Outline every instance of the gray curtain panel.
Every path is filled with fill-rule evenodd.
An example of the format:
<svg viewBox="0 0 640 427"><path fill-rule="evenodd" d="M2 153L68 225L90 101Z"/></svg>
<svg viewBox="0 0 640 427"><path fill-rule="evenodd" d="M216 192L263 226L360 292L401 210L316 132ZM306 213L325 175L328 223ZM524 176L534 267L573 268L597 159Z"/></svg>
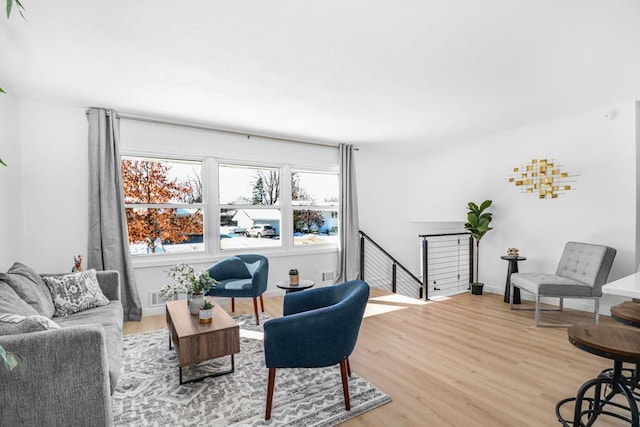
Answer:
<svg viewBox="0 0 640 427"><path fill-rule="evenodd" d="M141 320L142 310L129 252L119 151L119 125L116 111L96 108L90 108L89 113L89 231L87 266L99 270L116 270L120 272L121 286L121 296L124 312L124 320Z"/></svg>
<svg viewBox="0 0 640 427"><path fill-rule="evenodd" d="M356 178L354 162L354 149L352 145L340 144L339 148L340 154L339 176L340 182L340 195L339 218L341 223L340 232L340 246L337 283L359 278L360 271L360 248L357 191L356 190Z"/></svg>

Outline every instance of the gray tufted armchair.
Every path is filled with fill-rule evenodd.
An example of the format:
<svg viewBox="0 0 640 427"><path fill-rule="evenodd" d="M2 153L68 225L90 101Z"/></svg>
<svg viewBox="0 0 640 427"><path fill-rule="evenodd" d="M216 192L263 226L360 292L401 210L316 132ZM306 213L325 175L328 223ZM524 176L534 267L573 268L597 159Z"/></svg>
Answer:
<svg viewBox="0 0 640 427"><path fill-rule="evenodd" d="M616 250L607 246L575 242L567 242L555 274L535 273L516 273L511 275L510 292L510 309L515 310L535 310L535 326L542 326L566 327L568 324L557 324L541 323L540 318L540 311L563 311L563 298L588 298L594 300L594 323L598 324L599 316L599 299L602 295L602 285L605 284L616 254ZM535 308L519 307L514 307L513 302L514 287L535 295ZM541 308L539 300L543 297L555 297L560 299L559 307L554 309Z"/></svg>

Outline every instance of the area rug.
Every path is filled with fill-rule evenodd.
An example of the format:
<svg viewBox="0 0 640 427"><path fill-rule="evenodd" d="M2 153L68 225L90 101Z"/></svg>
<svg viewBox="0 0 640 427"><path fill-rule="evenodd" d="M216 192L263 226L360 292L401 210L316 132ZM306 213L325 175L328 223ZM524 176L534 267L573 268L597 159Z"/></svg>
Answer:
<svg viewBox="0 0 640 427"><path fill-rule="evenodd" d="M351 410L345 411L339 366L317 369L279 369L277 373L271 421L264 421L268 370L265 366L262 339L262 326L256 326L253 315L233 317L240 324L241 352L235 355L235 373L206 379L201 382L179 385L179 371L175 351L168 348L168 333L166 329L124 336L123 369L112 399L115 425L122 426L329 426L335 425L391 401L389 397L353 371L349 383ZM224 357L183 369L184 380L230 368L230 357ZM261 324L269 319L269 315L261 314Z"/></svg>

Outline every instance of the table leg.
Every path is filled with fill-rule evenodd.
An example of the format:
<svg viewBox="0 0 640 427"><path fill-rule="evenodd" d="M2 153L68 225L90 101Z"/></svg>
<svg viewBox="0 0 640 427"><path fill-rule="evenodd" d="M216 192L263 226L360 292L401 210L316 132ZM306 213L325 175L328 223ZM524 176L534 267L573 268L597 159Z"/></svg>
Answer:
<svg viewBox="0 0 640 427"><path fill-rule="evenodd" d="M220 376L232 373L236 370L235 369L234 354L231 354L231 368L228 370L222 371L192 379L191 380L183 381L183 368L181 365L179 368L179 381L180 385L191 383L199 382L207 378Z"/></svg>
<svg viewBox="0 0 640 427"><path fill-rule="evenodd" d="M593 425L599 416L603 415L623 420L633 427L639 427L640 421L637 404L633 395L625 383L625 378L621 375L622 367L622 361L615 361L613 370L601 375L583 384L579 389L576 397L564 399L556 405L556 415L561 424L565 427L580 427ZM573 419L569 420L563 417L560 413L562 407L569 402L574 402ZM628 406L624 404L624 399L619 402L611 401L616 394L621 394L625 399ZM623 412L607 410L607 406L628 411L628 416ZM588 397L589 391L593 391L592 395ZM604 390L608 390L607 394L603 394Z"/></svg>
<svg viewBox="0 0 640 427"><path fill-rule="evenodd" d="M506 303L509 303L510 297L510 285L511 273L518 273L518 265L517 260L508 260L508 268L505 289L504 297L503 301ZM521 304L521 300L520 289L514 286L513 304Z"/></svg>

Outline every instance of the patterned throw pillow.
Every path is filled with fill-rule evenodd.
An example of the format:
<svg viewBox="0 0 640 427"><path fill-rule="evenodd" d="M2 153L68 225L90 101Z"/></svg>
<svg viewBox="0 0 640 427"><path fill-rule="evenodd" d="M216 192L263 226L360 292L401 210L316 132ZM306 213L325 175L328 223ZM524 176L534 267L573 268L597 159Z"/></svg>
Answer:
<svg viewBox="0 0 640 427"><path fill-rule="evenodd" d="M43 277L52 295L55 311L54 316L65 317L74 313L101 306L108 305L109 301L104 295L100 287L96 277L96 271L93 269L82 272L59 276L47 276Z"/></svg>
<svg viewBox="0 0 640 427"><path fill-rule="evenodd" d="M60 329L60 326L50 319L44 316L39 315L25 316L14 314L0 314L0 335L11 335L25 333L35 332L53 329Z"/></svg>

